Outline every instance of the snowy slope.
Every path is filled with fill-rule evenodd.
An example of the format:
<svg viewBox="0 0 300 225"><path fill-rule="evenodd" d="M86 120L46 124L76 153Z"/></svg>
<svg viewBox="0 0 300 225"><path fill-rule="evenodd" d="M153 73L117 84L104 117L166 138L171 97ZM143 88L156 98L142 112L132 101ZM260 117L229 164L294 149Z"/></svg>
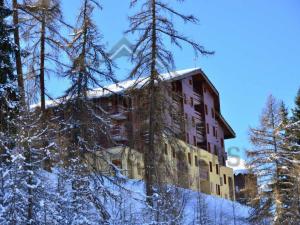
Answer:
<svg viewBox="0 0 300 225"><path fill-rule="evenodd" d="M144 190L144 182L136 180L129 180L125 177L122 183L114 184L114 178L109 178L113 180L105 179L104 186L115 196L112 198L108 196L103 199L106 209L110 215L109 225L147 225L154 224L149 219L149 207L146 203L146 198ZM203 194L200 194L201 201L206 205L207 209L206 211L210 220L210 225L247 225L246 219L248 215L249 208L234 202L221 198ZM186 200L184 206L183 204L182 218L179 224L186 225L195 225L200 223L195 222L197 205L199 205L199 193L194 191L178 188L178 198ZM46 177L53 186L52 190L55 190L55 186L57 185L57 174L59 170L53 170L53 173L44 172L44 177ZM96 219L93 224L100 224ZM160 223L158 224L167 225L172 223ZM73 224L83 224L77 221Z"/></svg>
<svg viewBox="0 0 300 225"><path fill-rule="evenodd" d="M212 225L220 225L224 224L229 225L244 225L248 224L246 220L248 216L249 208L241 204L217 197L201 194L203 198L207 205L207 209ZM120 188L116 188L115 191L121 196L125 199L123 203L123 208L127 210L127 215L129 219L130 214L137 215L142 215L142 212L146 207L145 201L144 184L142 181L137 181L131 180L124 183L124 187L129 191L124 190L120 190ZM183 213L183 219L182 224L187 225L198 224L193 222L195 218L195 212L197 205L197 200L198 192L192 191L190 190L180 189L186 201ZM117 215L113 203L110 207L112 215ZM141 219L139 224L150 224L145 222ZM117 223L113 223L114 217L112 219L112 224L119 224ZM115 218L118 222L120 219Z"/></svg>

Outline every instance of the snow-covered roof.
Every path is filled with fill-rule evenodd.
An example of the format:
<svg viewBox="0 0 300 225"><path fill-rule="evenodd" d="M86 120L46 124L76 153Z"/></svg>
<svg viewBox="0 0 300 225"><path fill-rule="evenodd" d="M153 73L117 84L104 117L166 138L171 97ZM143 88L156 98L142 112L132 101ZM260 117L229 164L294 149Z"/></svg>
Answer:
<svg viewBox="0 0 300 225"><path fill-rule="evenodd" d="M149 77L141 77L137 79L135 79L127 80L112 84L100 88L96 88L92 90L90 90L87 94L89 98L97 98L107 96L114 94L121 93L132 88L140 88L144 86L147 82L149 79ZM168 81L169 80L176 80L181 79L185 77L193 75L202 71L201 70L200 68L192 68L188 69L175 71L169 73L165 73L160 75L162 80ZM46 102L46 106L49 107L53 107L64 101L66 99L58 98L60 99L51 100L47 100ZM39 104L34 104L30 106L32 107L30 108L35 108L39 106Z"/></svg>
<svg viewBox="0 0 300 225"><path fill-rule="evenodd" d="M114 84L109 85L104 87L105 88L98 88L91 91L89 91L88 96L92 98L96 97L100 97L114 93L119 93L127 90L134 87L135 88L139 88L146 84L149 79L149 77L140 77L142 78L127 80ZM183 70L175 71L169 73L165 73L160 75L162 80L166 80L164 81L171 80L181 79L184 77L189 76L195 73L200 71L200 68L190 68L192 69L187 69Z"/></svg>

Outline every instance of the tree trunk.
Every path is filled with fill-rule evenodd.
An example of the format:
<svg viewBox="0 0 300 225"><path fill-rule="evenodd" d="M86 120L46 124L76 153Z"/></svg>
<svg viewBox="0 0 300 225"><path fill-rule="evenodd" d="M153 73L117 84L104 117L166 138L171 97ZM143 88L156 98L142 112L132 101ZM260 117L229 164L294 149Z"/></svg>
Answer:
<svg viewBox="0 0 300 225"><path fill-rule="evenodd" d="M32 161L31 150L29 146L28 145L24 148L26 148L25 159L26 167L26 171L28 174L28 178L26 182L27 182L28 188L27 187L28 194L27 219L27 223L28 225L32 224L33 218L33 196L32 187L33 183L32 170Z"/></svg>
<svg viewBox="0 0 300 225"><path fill-rule="evenodd" d="M276 208L275 209L277 217L281 214L281 207L282 202L281 197L279 193L280 193L279 180L279 163L277 158L276 157L275 162L275 180L276 178L275 185L275 200L275 204ZM275 122L275 117L273 108L273 104L271 105L272 109L271 120L273 131L277 130L276 129ZM277 139L274 133L273 135L273 140L274 152L276 156L277 157L278 151L277 143Z"/></svg>
<svg viewBox="0 0 300 225"><path fill-rule="evenodd" d="M41 111L44 112L45 110L45 25L46 27L45 20L45 12L43 12L43 14L41 24L41 33L40 46L41 50L40 55L40 75L39 79L40 83L40 88L41 106Z"/></svg>
<svg viewBox="0 0 300 225"><path fill-rule="evenodd" d="M18 4L17 0L13 0L13 14L14 34L14 41L17 48L15 50L16 64L16 68L18 79L18 86L20 94L20 101L23 106L25 106L25 92L24 83L22 66L21 53L20 48L21 50L20 44L19 27L18 8Z"/></svg>
<svg viewBox="0 0 300 225"><path fill-rule="evenodd" d="M155 117L155 80L157 75L156 66L156 37L157 39L156 32L156 9L155 0L152 0L152 44L151 71L149 89L150 105L149 112L149 146L148 151L145 155L146 169L145 173L146 183L146 193L148 197L148 203L153 207L153 190L155 171L154 165L155 155L155 123L154 125Z"/></svg>

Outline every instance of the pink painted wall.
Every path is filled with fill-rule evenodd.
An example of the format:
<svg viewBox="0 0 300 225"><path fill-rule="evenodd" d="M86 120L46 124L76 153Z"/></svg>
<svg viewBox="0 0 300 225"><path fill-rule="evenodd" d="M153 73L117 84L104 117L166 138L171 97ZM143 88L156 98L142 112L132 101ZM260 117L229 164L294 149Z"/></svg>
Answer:
<svg viewBox="0 0 300 225"><path fill-rule="evenodd" d="M216 110L215 105L214 99L212 94L208 89L203 87L204 104L206 104L208 109L208 114L206 115L205 113L205 119L209 126L209 134L207 134L207 140L209 144L210 142L211 148L211 153L215 154L214 153L214 146L218 147L217 148L219 158L220 162L224 156L226 161L226 154L224 149L221 144L221 139L225 140L224 139L224 132L218 121L213 117L212 112L212 108L214 111ZM217 134L218 135L214 136L213 131L213 127L215 127Z"/></svg>
<svg viewBox="0 0 300 225"><path fill-rule="evenodd" d="M182 80L182 83L183 97L185 93L185 95L187 100L187 104L184 104L184 112L187 116L188 117L186 123L186 134L188 133L189 136L188 143L193 144L194 144L194 137L198 138L197 137L196 127L193 127L192 124L192 117L196 118L195 119L195 123L200 122L199 117L196 113L194 109L194 106L191 106L191 96L193 99L194 105L197 101L197 99L193 90L193 85L189 84L190 80L192 81L192 77L189 77Z"/></svg>
<svg viewBox="0 0 300 225"><path fill-rule="evenodd" d="M210 152L214 155L214 146L216 146L220 162L224 161L223 160L223 156L226 161L226 154L224 149L221 144L221 139L225 140L224 139L224 133L223 129L218 122L212 115L212 108L215 112L215 105L213 95L210 91L205 89L205 91L203 86L203 95L202 99L204 108L207 104L208 114L204 114L205 118L205 131L207 124L209 125L209 134L206 134L206 138L208 143L210 143ZM193 85L190 84L189 81L192 80L192 77L186 77L182 81L183 96L186 95L187 102L184 106L184 112L187 116L186 129L186 134L188 133L189 138L187 140L189 144L194 144L194 136L197 137L197 141L201 141L200 140L197 135L196 128L192 126L192 117L200 119L195 110L193 105L192 107L190 98L192 97L195 105L196 99L196 94L193 90ZM215 127L217 137L213 135L213 127ZM196 123L198 122L200 121L196 121Z"/></svg>

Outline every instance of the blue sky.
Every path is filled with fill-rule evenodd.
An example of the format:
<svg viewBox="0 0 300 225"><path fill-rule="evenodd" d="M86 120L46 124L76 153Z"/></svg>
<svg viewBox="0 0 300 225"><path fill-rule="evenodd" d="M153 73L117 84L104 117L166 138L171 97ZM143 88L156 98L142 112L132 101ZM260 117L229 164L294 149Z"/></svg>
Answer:
<svg viewBox="0 0 300 225"><path fill-rule="evenodd" d="M182 12L195 15L199 20L199 25L186 25L179 21L173 20L180 31L203 45L208 49L216 51L214 56L194 58L193 50L186 46L182 49L174 49L175 60L177 69L182 69L194 67L201 67L219 90L221 97L221 107L222 113L237 133L237 138L226 142L227 148L234 146L241 149L240 155L245 158L243 150L250 147L247 134L249 126L254 126L258 124L258 119L268 95L272 94L276 97L285 101L288 106L292 107L297 90L300 86L300 0L294 0L208 0L187 0L182 4L177 3L173 0L168 1ZM104 37L104 41L109 49L123 37L123 33L128 27L127 17L133 12L129 8L129 0L102 0L103 11L95 11L95 20ZM62 1L65 20L72 24L80 6L80 0ZM51 79L48 89L54 96L60 95L64 87L64 80ZM124 66L124 62L117 62L120 66Z"/></svg>

